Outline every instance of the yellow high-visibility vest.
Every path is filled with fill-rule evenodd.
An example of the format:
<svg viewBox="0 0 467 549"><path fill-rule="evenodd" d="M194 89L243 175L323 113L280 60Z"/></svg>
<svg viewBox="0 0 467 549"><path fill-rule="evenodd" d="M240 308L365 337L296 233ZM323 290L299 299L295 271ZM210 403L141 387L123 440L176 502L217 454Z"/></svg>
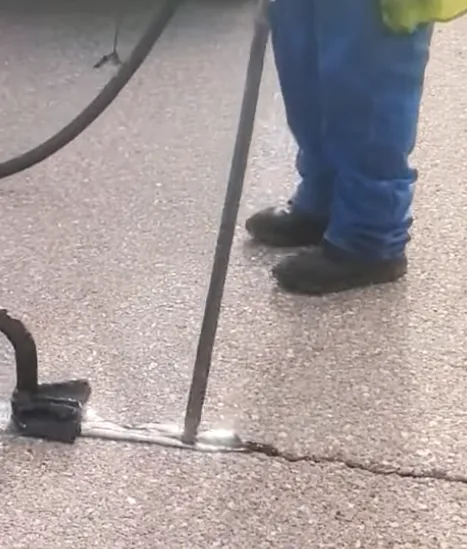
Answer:
<svg viewBox="0 0 467 549"><path fill-rule="evenodd" d="M398 32L412 32L419 25L424 23L439 22L446 22L461 16L467 12L467 0L380 0L382 7L384 21L390 28Z"/></svg>

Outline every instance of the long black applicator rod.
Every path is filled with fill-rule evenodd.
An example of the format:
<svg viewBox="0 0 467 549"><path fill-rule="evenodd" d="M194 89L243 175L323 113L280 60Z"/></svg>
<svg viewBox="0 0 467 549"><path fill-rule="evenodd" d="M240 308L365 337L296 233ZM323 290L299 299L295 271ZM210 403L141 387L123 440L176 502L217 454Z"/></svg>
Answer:
<svg viewBox="0 0 467 549"><path fill-rule="evenodd" d="M206 394L222 301L243 187L246 172L262 78L266 50L269 34L269 28L267 14L269 0L259 0L254 32L251 46L244 92L230 172L217 241L201 330L199 338L196 357L186 411L183 439L186 443L195 444L201 420Z"/></svg>

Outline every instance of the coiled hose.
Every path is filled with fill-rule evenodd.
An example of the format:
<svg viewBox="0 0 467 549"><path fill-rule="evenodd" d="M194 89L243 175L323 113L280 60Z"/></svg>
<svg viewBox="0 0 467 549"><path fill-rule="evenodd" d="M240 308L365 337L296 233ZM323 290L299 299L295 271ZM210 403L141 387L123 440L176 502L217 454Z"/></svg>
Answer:
<svg viewBox="0 0 467 549"><path fill-rule="evenodd" d="M147 29L126 61L124 61L116 74L84 110L62 129L42 143L26 152L0 163L0 180L25 170L43 161L67 145L77 137L93 123L109 106L113 102L145 60L168 24L184 0L164 0L162 6L158 5L153 14Z"/></svg>

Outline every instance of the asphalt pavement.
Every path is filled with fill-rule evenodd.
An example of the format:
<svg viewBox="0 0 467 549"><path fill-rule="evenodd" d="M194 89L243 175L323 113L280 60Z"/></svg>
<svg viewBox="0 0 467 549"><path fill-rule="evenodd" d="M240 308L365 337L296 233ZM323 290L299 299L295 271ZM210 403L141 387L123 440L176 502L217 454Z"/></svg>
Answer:
<svg viewBox="0 0 467 549"><path fill-rule="evenodd" d="M434 39L415 162L419 170L409 277L397 284L322 298L289 297L277 291L268 270L280 255L249 244L242 223L251 212L286 198L296 182L293 167L294 146L288 133L271 56L267 61L251 157L226 290L203 426L232 428L245 437L274 444L283 457L209 455L115 442L80 440L73 446L0 438L0 546L10 549L207 549L216 548L241 549L467 549L467 374L466 361L467 127L467 19L439 28ZM42 379L89 378L93 389L91 407L101 416L123 423L158 421L182 422L239 110L249 44L253 2L189 2L176 17L146 63L110 109L74 143L39 166L0 183L0 304L27 322L38 341ZM111 50L114 20L120 8L114 2L4 1L0 3L0 148L2 160L42 141L79 112L113 74L114 66L93 69L94 62ZM142 32L151 2L124 4L120 52L124 57ZM0 398L7 399L14 384L12 351L3 339L0 343Z"/></svg>

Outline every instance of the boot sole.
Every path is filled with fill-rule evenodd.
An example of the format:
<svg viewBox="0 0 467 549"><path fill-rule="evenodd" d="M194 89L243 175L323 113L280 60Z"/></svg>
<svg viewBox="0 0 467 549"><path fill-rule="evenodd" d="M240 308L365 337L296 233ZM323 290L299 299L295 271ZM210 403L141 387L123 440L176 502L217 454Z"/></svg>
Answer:
<svg viewBox="0 0 467 549"><path fill-rule="evenodd" d="M319 246L322 240L322 236L314 238L311 237L307 238L297 239L292 242L290 238L281 237L280 233L253 231L246 226L246 230L253 243L264 245L273 248L297 248L309 246Z"/></svg>
<svg viewBox="0 0 467 549"><path fill-rule="evenodd" d="M392 272L385 271L351 277L339 283L333 284L332 286L320 285L311 286L307 283L295 280L287 280L287 277L278 276L273 269L272 273L280 288L289 293L295 294L315 296L321 296L344 292L354 289L361 289L372 286L395 282L404 277L407 273L407 264L398 267L394 267Z"/></svg>

